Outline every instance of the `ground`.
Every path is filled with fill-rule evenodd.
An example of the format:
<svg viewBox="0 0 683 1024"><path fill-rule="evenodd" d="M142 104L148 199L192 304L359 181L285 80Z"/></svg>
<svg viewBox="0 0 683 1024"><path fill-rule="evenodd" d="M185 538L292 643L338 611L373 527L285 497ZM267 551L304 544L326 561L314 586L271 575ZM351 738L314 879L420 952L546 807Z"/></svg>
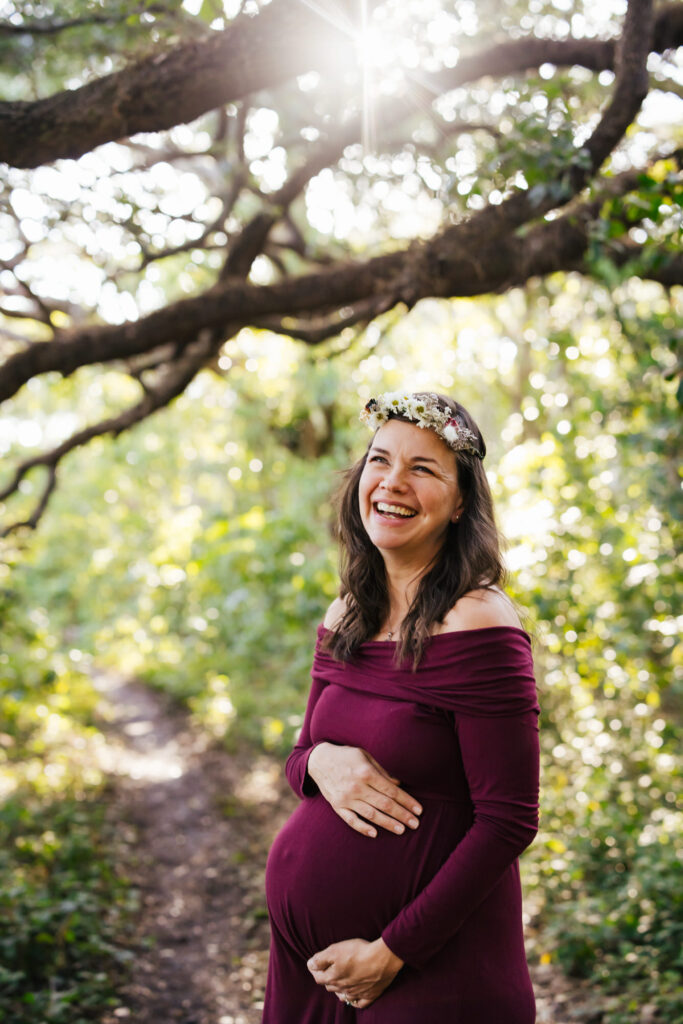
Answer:
<svg viewBox="0 0 683 1024"><path fill-rule="evenodd" d="M101 762L113 779L111 821L117 838L113 847L121 870L140 892L140 912L126 944L134 954L129 977L120 994L121 1005L101 1019L106 1024L259 1024L267 963L268 927L263 890L265 860L273 836L297 803L285 783L279 760L244 749L228 753L193 724L188 715L164 696L136 682L101 673L95 681L102 695L101 712L106 739ZM604 1018L592 992L565 978L552 964L532 969L538 1007L537 1024L598 1024Z"/></svg>

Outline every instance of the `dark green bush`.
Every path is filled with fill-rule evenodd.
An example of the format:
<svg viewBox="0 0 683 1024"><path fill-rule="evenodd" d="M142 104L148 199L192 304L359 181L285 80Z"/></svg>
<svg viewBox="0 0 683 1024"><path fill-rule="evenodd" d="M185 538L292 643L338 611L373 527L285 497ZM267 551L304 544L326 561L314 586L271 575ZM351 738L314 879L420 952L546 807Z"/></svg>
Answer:
<svg viewBox="0 0 683 1024"><path fill-rule="evenodd" d="M129 901L126 883L114 874L104 843L103 807L91 799L85 800L63 795L57 799L41 799L24 792L15 794L0 810L0 1019L16 1024L38 1024L44 1020L76 1023L95 1020L114 997L113 987L120 967L129 956L117 945L116 936Z"/></svg>

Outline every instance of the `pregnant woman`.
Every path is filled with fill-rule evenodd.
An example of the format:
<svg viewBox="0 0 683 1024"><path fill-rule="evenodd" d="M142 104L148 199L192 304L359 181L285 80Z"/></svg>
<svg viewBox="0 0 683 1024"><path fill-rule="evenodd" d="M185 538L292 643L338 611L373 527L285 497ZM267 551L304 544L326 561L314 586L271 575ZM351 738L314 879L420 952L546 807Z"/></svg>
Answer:
<svg viewBox="0 0 683 1024"><path fill-rule="evenodd" d="M534 1024L535 1004L524 953L518 857L536 835L538 799L538 713L529 638L499 586L504 576L489 487L482 463L486 448L476 424L460 404L442 395L394 393L370 400L361 416L374 431L368 451L350 471L340 502L339 535L342 551L342 589L318 631L309 700L301 735L287 763L287 778L302 801L275 840L268 861L266 885L272 940L262 1024Z"/></svg>

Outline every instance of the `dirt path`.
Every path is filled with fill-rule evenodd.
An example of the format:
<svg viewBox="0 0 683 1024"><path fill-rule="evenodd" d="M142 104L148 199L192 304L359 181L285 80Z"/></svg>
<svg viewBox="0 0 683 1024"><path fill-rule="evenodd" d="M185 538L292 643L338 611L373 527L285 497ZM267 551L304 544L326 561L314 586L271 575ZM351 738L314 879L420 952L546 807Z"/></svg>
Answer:
<svg viewBox="0 0 683 1024"><path fill-rule="evenodd" d="M135 955L131 977L122 994L122 1006L105 1018L101 1024L173 1024L258 1024L267 960L268 930L263 893L263 873L268 846L275 830L292 809L295 800L282 783L280 765L271 758L229 754L210 745L183 714L160 695L139 684L103 675L95 681L103 697L104 732L107 738L102 757L103 767L117 778L113 811L121 841L120 853L125 871L140 892L141 910L136 932L129 937Z"/></svg>
<svg viewBox="0 0 683 1024"><path fill-rule="evenodd" d="M101 1021L105 1024L259 1024L267 961L268 929L263 890L265 859L274 834L296 804L276 760L248 753L230 754L214 746L191 725L188 716L146 686L103 674L95 681L102 695L103 732L102 765L116 780L112 810L119 841L118 853L125 871L140 893L140 917L128 943L135 956L129 981L121 994L121 1005ZM599 1024L603 1015L590 992L569 981L550 965L532 970L538 1005L537 1024Z"/></svg>

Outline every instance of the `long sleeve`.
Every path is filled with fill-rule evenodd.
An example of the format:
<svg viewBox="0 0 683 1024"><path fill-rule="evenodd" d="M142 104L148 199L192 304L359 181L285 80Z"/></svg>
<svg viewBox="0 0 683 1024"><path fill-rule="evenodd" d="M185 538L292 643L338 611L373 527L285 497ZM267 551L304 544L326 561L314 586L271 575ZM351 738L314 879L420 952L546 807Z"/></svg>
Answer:
<svg viewBox="0 0 683 1024"><path fill-rule="evenodd" d="M432 880L398 915L383 931L382 938L393 952L410 965L420 968L455 934L467 917L488 894L536 834L538 821L539 750L536 713L530 711L519 715L494 718L456 716L457 733L474 812L473 824Z"/></svg>
<svg viewBox="0 0 683 1024"><path fill-rule="evenodd" d="M286 776L293 791L300 798L313 795L318 792L318 788L314 781L307 773L308 759L316 744L312 743L311 736L311 721L315 707L325 687L325 683L314 676L308 700L305 716L300 735L297 742L287 760L285 767Z"/></svg>

